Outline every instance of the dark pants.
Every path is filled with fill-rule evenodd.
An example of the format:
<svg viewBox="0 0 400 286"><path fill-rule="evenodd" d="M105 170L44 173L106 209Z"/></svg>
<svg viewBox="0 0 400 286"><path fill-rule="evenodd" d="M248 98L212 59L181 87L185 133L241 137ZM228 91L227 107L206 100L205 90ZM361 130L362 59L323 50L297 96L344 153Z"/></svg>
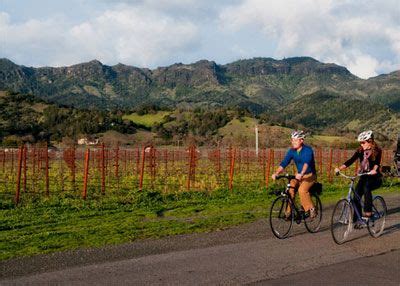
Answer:
<svg viewBox="0 0 400 286"><path fill-rule="evenodd" d="M355 189L355 192L357 196L354 198L354 205L359 214L362 215L361 204L360 200L363 195L364 197L364 211L367 212L372 212L372 193L371 191L376 189L380 187L382 183L382 179L379 175L376 175L372 176L365 176L361 177ZM355 218L356 220L356 214L355 216L354 214Z"/></svg>

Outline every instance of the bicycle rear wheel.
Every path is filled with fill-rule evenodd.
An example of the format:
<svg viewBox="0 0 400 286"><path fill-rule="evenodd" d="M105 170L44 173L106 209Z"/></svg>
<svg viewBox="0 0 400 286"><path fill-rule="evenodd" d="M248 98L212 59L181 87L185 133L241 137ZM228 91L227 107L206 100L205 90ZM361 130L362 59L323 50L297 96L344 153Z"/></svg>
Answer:
<svg viewBox="0 0 400 286"><path fill-rule="evenodd" d="M288 198L284 196L278 196L274 201L271 206L269 219L270 225L272 232L277 238L282 239L287 237L292 227L294 218L293 207L290 208L290 213L287 213L287 209L290 202Z"/></svg>
<svg viewBox="0 0 400 286"><path fill-rule="evenodd" d="M373 209L371 218L368 221L367 227L370 234L372 236L376 238L380 236L384 230L386 217L387 209L386 204L384 200L381 196L376 196L373 200Z"/></svg>
<svg viewBox="0 0 400 286"><path fill-rule="evenodd" d="M318 195L313 194L312 196L311 194L311 199L313 203L315 209L317 213L316 212L316 217L312 218L309 216L304 219L306 229L311 233L314 233L319 231L321 225L322 217L322 204L320 199Z"/></svg>
<svg viewBox="0 0 400 286"><path fill-rule="evenodd" d="M351 231L353 215L353 209L350 203L345 199L341 199L343 200L339 200L334 208L331 219L331 232L333 240L338 244L341 244L345 242Z"/></svg>

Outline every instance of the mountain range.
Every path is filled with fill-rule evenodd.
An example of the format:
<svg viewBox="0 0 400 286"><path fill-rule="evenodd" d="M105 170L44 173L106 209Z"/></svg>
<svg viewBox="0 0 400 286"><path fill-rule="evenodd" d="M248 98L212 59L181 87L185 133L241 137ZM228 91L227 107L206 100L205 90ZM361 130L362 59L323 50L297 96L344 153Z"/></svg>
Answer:
<svg viewBox="0 0 400 286"><path fill-rule="evenodd" d="M283 124L288 121L297 123L310 128L326 129L331 127L354 130L371 127L377 128L385 134L397 133L400 128L400 70L367 79L361 79L351 73L344 67L331 63L323 63L309 57L295 57L278 60L267 58L256 58L236 61L222 66L212 61L202 60L192 64L174 64L170 66L153 69L142 68L121 64L111 66L105 65L96 60L66 67L43 67L35 68L18 65L7 59L0 59L0 90L32 94L46 100L60 104L80 108L112 109L116 108L131 109L149 105L171 108L182 107L236 107L245 108L256 114L266 113Z"/></svg>

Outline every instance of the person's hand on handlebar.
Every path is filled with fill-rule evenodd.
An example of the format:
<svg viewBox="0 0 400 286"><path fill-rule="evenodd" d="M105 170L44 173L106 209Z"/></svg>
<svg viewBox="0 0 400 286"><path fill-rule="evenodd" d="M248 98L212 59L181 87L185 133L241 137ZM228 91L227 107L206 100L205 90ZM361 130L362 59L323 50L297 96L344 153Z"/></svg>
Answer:
<svg viewBox="0 0 400 286"><path fill-rule="evenodd" d="M272 174L272 180L273 180L275 181L277 177L284 169L283 167L279 166L277 170L276 170L274 174Z"/></svg>
<svg viewBox="0 0 400 286"><path fill-rule="evenodd" d="M377 173L378 172L374 169L373 169L367 173L370 175L376 175Z"/></svg>
<svg viewBox="0 0 400 286"><path fill-rule="evenodd" d="M303 177L304 176L300 173L296 173L295 178L299 181L301 181Z"/></svg>
<svg viewBox="0 0 400 286"><path fill-rule="evenodd" d="M347 166L343 164L344 165L339 166L341 167L337 167L334 169L334 173L338 176L341 171L347 168Z"/></svg>

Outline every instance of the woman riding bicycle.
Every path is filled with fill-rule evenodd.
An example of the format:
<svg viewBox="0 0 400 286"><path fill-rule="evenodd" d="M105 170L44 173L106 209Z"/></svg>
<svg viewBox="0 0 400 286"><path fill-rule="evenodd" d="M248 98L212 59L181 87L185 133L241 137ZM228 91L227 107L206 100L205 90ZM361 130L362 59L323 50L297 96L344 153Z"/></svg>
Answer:
<svg viewBox="0 0 400 286"><path fill-rule="evenodd" d="M295 189L298 187L301 205L306 213L309 213L311 218L316 217L317 213L310 196L309 190L316 181L316 170L313 149L309 146L304 144L305 133L302 131L293 131L291 135L291 140L292 148L289 149L285 157L276 171L272 176L273 181L289 164L292 160L295 162L298 173L294 176L297 178L290 181L291 188L290 189L290 194L293 199L295 195ZM288 206L287 213L290 213L290 206Z"/></svg>
<svg viewBox="0 0 400 286"><path fill-rule="evenodd" d="M380 187L382 183L380 169L382 151L378 146L374 140L374 133L370 130L360 133L357 140L359 141L361 146L357 149L351 158L346 161L343 165L335 169L336 173L352 165L358 158L360 162L359 173L369 173L369 175L360 177L360 179L356 187L355 192L358 197L354 198L355 207L360 215L362 214L360 198L364 195L364 214L363 219L367 219L371 217L372 213L372 195L371 191Z"/></svg>

